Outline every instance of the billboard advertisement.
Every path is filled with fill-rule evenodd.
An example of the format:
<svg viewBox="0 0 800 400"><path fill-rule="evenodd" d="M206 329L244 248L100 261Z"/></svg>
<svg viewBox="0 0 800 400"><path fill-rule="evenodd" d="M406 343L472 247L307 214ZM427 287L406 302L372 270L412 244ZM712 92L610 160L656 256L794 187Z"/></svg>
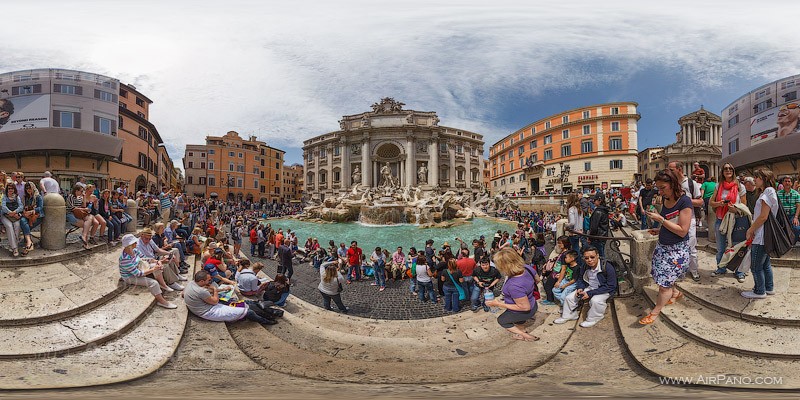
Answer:
<svg viewBox="0 0 800 400"><path fill-rule="evenodd" d="M784 137L790 135L796 135L800 136L800 108L797 102L785 104L781 106L770 109L751 118L750 124L751 140L750 146L754 146L776 138Z"/></svg>
<svg viewBox="0 0 800 400"><path fill-rule="evenodd" d="M0 99L0 132L4 132L21 129L42 128L50 127L50 94L36 95L20 96Z"/></svg>

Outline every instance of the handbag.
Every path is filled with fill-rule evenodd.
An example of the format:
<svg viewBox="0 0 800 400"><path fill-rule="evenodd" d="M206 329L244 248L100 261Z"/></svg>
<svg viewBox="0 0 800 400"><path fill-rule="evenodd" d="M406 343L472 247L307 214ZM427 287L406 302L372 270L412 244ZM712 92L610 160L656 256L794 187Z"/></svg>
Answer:
<svg viewBox="0 0 800 400"><path fill-rule="evenodd" d="M35 224L40 215L40 214L35 212L35 210L33 206L26 206L24 210L23 215L25 215L28 220L30 225L31 225Z"/></svg>
<svg viewBox="0 0 800 400"><path fill-rule="evenodd" d="M785 254L791 249L795 239L791 223L780 204L776 216L771 212L768 213L768 218L764 225L764 242L765 250L770 257L779 258Z"/></svg>
<svg viewBox="0 0 800 400"><path fill-rule="evenodd" d="M456 281L455 280L449 270L446 270L447 273L451 281L452 281L456 288L459 294L459 300L462 301L466 300L466 295L464 290L462 286Z"/></svg>
<svg viewBox="0 0 800 400"><path fill-rule="evenodd" d="M16 216L12 216L8 214L5 215L5 216L8 220L12 222L12 223L15 222L19 221L21 218L18 213Z"/></svg>
<svg viewBox="0 0 800 400"><path fill-rule="evenodd" d="M76 219L81 220L85 219L89 214L88 211L84 210L85 209L73 208L72 212Z"/></svg>
<svg viewBox="0 0 800 400"><path fill-rule="evenodd" d="M337 278L337 294L343 292L343 286L341 282L338 278L338 275Z"/></svg>

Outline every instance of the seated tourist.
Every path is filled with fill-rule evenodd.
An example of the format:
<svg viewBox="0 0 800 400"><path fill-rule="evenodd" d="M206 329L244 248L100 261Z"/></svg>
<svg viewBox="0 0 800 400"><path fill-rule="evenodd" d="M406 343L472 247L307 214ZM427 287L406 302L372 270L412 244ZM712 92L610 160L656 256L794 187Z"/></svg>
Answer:
<svg viewBox="0 0 800 400"><path fill-rule="evenodd" d="M189 282L184 292L184 299L188 309L194 314L199 317L209 321L230 322L246 319L262 324L269 325L275 324L277 322L259 306L256 302L247 300L243 303L244 307L233 307L220 303L219 293L220 288L213 280L212 276L204 270L195 273L193 280Z"/></svg>
<svg viewBox="0 0 800 400"><path fill-rule="evenodd" d="M484 255L479 261L479 265L475 266L471 278L475 282L472 287L470 299L471 303L471 310L474 312L478 310L482 303L484 303L482 307L485 312L489 312L489 307L485 305L485 290L492 291L500 281L501 275L497 269L492 265L488 255Z"/></svg>
<svg viewBox="0 0 800 400"><path fill-rule="evenodd" d="M239 268L235 275L235 278L237 283L237 287L240 293L246 296L256 296L259 292L260 287L263 282L256 275L263 269L263 264L259 263L255 263L251 268L250 260L243 259L238 262Z"/></svg>
<svg viewBox="0 0 800 400"><path fill-rule="evenodd" d="M88 198L87 206L89 210L92 217L98 225L99 229L98 239L105 239L107 225L108 225L106 221L100 213L99 210L99 200L97 196L91 193ZM98 244L97 239L96 241L93 235L89 239L90 244ZM87 190L93 190L93 185L87 185Z"/></svg>
<svg viewBox="0 0 800 400"><path fill-rule="evenodd" d="M553 289L553 293L556 300L563 306L564 298L571 293L576 290L577 285L578 259L578 253L573 250L568 250L564 257L564 265L563 265Z"/></svg>
<svg viewBox="0 0 800 400"><path fill-rule="evenodd" d="M138 244L138 248L145 258L150 259L160 259L165 266L163 271L164 279L170 289L177 290L183 290L183 287L176 282L181 281L186 281L185 277L180 276L178 262L175 256L172 252L163 250L157 246L152 239L154 234L151 229L145 228L140 232L140 236Z"/></svg>
<svg viewBox="0 0 800 400"><path fill-rule="evenodd" d="M588 300L590 305L586 320L580 323L582 327L587 328L592 327L603 318L607 305L607 301L617 289L617 279L614 267L604 260L600 260L597 249L591 246L583 248L584 263L580 265L578 272L576 291L566 296L563 303L562 317L555 320L554 323L561 324L578 319L582 302Z"/></svg>
<svg viewBox="0 0 800 400"><path fill-rule="evenodd" d="M187 268L180 263L181 257L180 250L172 245L167 239L165 233L165 224L159 222L154 225L153 243L159 248L164 251L171 253L170 256L173 260L176 260L180 273L183 274L187 273Z"/></svg>
<svg viewBox="0 0 800 400"><path fill-rule="evenodd" d="M21 253L24 257L34 248L31 236L31 230L41 224L44 217L43 202L43 198L36 189L34 184L30 181L25 184L26 195L23 202L24 206L20 221L20 225L25 242L25 246Z"/></svg>
<svg viewBox="0 0 800 400"><path fill-rule="evenodd" d="M290 287L284 274L277 274L274 280L262 283L260 288L263 292L263 300L273 302L275 306L284 307L287 299L290 294Z"/></svg>
<svg viewBox="0 0 800 400"><path fill-rule="evenodd" d="M7 184L2 199L2 207L0 213L0 220L5 228L10 248L14 257L19 256L18 246L20 230L20 220L24 209L24 205L17 192L15 184Z"/></svg>
<svg viewBox="0 0 800 400"><path fill-rule="evenodd" d="M234 275L233 271L227 268L222 260L224 251L222 249L216 248L213 255L210 256L203 264L203 269L212 276L215 283L219 284L223 283L235 286L236 282L232 279Z"/></svg>
<svg viewBox="0 0 800 400"><path fill-rule="evenodd" d="M170 309L178 308L175 304L169 302L163 297L161 287L167 287L162 274L164 267L160 260L151 260L152 262L146 261L141 252L136 249L138 242L137 238L131 234L126 234L122 239L123 249L119 259L119 268L121 277L126 284L148 287L151 293L156 299L159 306Z"/></svg>
<svg viewBox="0 0 800 400"><path fill-rule="evenodd" d="M72 189L71 193L66 200L66 216L67 222L77 227L82 228L82 232L80 238L84 249L89 249L89 238L93 236L99 224L92 216L89 209L85 204L84 195L85 186L75 185Z"/></svg>
<svg viewBox="0 0 800 400"><path fill-rule="evenodd" d="M111 194L109 190L105 189L101 193L98 203L98 213L104 218L108 225L108 235L107 240L110 245L115 245L121 236L122 230L122 226L120 220L113 211L113 207L111 204Z"/></svg>

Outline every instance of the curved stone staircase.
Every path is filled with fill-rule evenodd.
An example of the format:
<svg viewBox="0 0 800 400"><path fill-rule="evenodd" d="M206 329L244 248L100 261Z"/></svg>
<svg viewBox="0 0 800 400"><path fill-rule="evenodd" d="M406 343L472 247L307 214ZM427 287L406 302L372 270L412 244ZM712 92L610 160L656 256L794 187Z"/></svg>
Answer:
<svg viewBox="0 0 800 400"><path fill-rule="evenodd" d="M800 270L784 267L773 267L776 294L763 300L749 300L740 296L741 291L752 289L752 277L748 277L745 283L739 283L731 273L716 277L709 276L715 268L714 253L699 251L701 282L697 283L687 278L676 285L686 296L674 304L664 308L658 320L650 326L642 326L637 323L655 304L658 288L652 283L642 295L617 300L613 309L618 330L624 340L624 346L639 365L665 382L673 384L689 384L706 386L732 388L793 390L800 389L800 348L795 344L800 337L800 286Z"/></svg>
<svg viewBox="0 0 800 400"><path fill-rule="evenodd" d="M157 370L170 360L182 337L187 318L187 311L179 295L167 293L166 297L180 306L176 311L155 307L155 300L145 287L126 287L121 283L117 266L120 247L110 249L103 245L74 253L64 252L54 255L40 254L22 266L14 266L14 259L5 259L0 270L0 299L4 310L0 319L0 374L0 389L47 389L92 386L126 381L145 376Z"/></svg>

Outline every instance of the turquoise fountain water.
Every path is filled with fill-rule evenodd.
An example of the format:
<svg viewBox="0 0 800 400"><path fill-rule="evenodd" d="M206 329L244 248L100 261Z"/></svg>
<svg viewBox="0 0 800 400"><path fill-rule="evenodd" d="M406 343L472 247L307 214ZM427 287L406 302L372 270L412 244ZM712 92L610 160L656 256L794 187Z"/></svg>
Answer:
<svg viewBox="0 0 800 400"><path fill-rule="evenodd" d="M309 236L317 238L322 248L327 248L329 240L334 240L337 246L344 241L348 247L352 240L358 241L359 246L368 256L376 247L387 248L393 253L397 246L402 246L407 253L409 247L413 246L420 250L424 248L424 244L427 239L433 239L438 250L444 242L448 242L454 250L458 248L459 244L455 237L460 237L471 247L471 240L484 235L488 244L492 240L494 233L499 230L512 232L516 227L515 223L508 221L500 221L488 218L476 218L465 224L448 228L421 228L415 225L405 224L384 226L366 225L358 223L338 223L324 224L288 219L272 219L268 221L276 231L281 227L285 232L288 228L297 233L301 248Z"/></svg>

